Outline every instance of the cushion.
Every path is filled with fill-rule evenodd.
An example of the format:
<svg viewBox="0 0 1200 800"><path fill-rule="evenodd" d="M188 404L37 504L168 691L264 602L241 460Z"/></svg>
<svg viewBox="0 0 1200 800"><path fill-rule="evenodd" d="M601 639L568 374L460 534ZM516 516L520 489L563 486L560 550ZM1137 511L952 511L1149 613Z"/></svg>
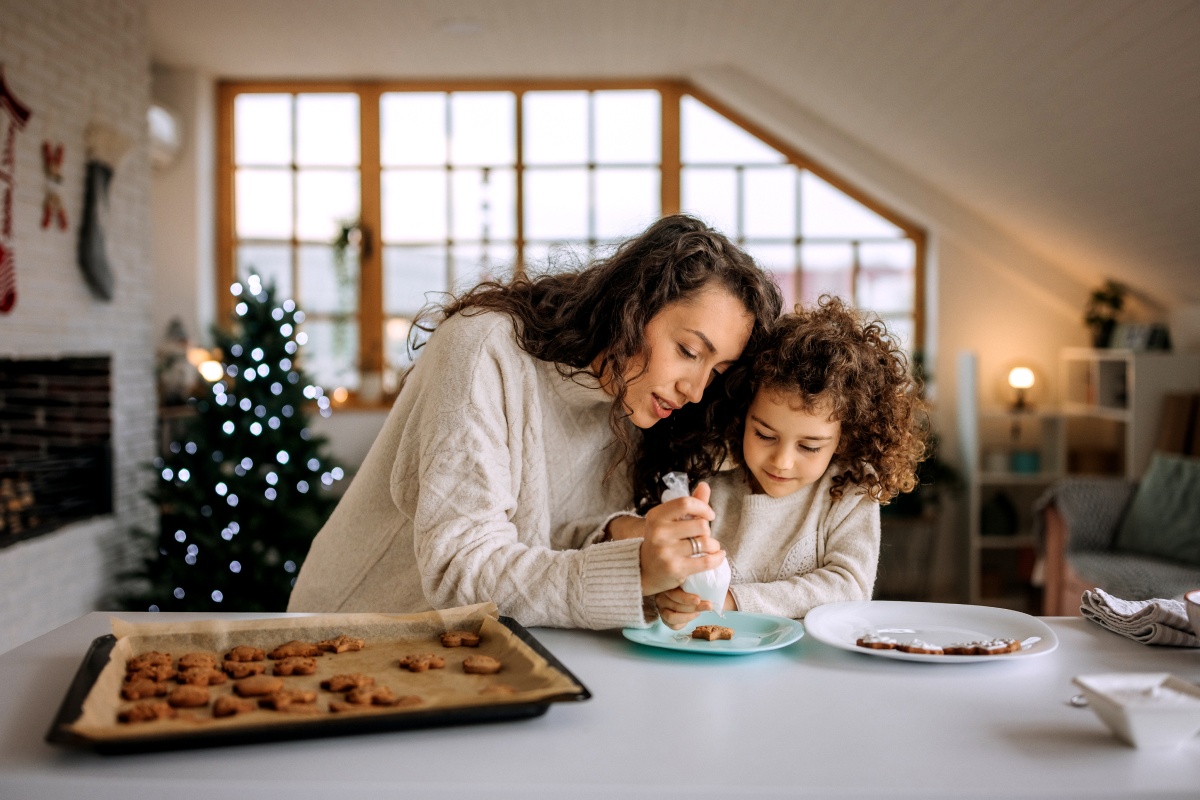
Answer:
<svg viewBox="0 0 1200 800"><path fill-rule="evenodd" d="M1114 549L1192 565L1200 565L1200 458L1155 453L1148 469L1136 491L1127 513L1114 539Z"/></svg>

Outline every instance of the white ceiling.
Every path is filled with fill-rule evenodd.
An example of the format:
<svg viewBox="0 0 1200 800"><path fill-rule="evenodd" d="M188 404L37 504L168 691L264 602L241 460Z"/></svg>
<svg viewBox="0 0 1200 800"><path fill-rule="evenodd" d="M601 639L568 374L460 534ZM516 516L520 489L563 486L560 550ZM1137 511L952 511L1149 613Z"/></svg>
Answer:
<svg viewBox="0 0 1200 800"><path fill-rule="evenodd" d="M707 68L733 66L982 215L1043 256L1090 282L1115 276L1164 307L1200 302L1200 0L447 0L148 0L152 57L164 65L194 68L221 78L450 78L687 77Z"/></svg>

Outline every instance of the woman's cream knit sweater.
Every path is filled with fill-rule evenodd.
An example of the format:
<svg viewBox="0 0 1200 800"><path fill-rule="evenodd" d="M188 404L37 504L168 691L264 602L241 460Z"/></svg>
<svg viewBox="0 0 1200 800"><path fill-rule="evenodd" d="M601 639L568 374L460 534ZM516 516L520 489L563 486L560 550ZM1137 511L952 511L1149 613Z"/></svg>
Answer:
<svg viewBox="0 0 1200 800"><path fill-rule="evenodd" d="M625 470L617 469L604 481L615 453L608 415L612 400L599 388L564 379L552 365L520 350L509 315L489 312L471 315L457 314L439 325L424 349L351 486L313 543L290 598L288 611L413 612L491 601L523 625L601 629L643 624L638 539L597 543L609 518L631 505L631 490Z"/></svg>

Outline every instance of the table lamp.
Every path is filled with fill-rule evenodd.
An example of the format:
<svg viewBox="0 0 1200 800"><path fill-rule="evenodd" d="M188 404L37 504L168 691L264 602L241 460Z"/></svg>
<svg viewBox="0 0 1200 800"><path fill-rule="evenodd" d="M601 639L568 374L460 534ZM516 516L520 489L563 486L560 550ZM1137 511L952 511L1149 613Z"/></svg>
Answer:
<svg viewBox="0 0 1200 800"><path fill-rule="evenodd" d="M1035 383L1035 374L1031 368L1023 366L1017 366L1010 370L1008 376L1008 384L1014 391L1012 411L1026 411L1029 406L1029 394Z"/></svg>

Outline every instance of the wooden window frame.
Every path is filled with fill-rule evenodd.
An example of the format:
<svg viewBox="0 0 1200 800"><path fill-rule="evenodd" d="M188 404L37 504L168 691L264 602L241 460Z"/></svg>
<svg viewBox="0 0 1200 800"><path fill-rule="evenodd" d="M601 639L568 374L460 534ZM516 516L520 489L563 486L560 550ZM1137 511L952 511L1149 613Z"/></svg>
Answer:
<svg viewBox="0 0 1200 800"><path fill-rule="evenodd" d="M234 104L239 94L353 93L359 95L361 223L364 243L359 269L359 371L364 381L371 375L381 377L385 366L384 345L382 211L381 204L380 98L386 92L512 92L515 96L515 176L517 217L515 221L516 269L522 269L525 246L523 186L524 182L522 98L527 91L655 90L661 94L660 202L662 215L677 213L681 206L681 108L683 96L689 95L783 155L789 165L812 173L900 229L914 244L914 282L912 350L919 353L925 346L927 235L925 229L768 130L688 82L675 80L498 81L404 81L222 81L217 89L216 308L218 325L233 321L235 299L227 289L236 279L236 240ZM847 236L846 241L854 245L856 273L858 246Z"/></svg>

